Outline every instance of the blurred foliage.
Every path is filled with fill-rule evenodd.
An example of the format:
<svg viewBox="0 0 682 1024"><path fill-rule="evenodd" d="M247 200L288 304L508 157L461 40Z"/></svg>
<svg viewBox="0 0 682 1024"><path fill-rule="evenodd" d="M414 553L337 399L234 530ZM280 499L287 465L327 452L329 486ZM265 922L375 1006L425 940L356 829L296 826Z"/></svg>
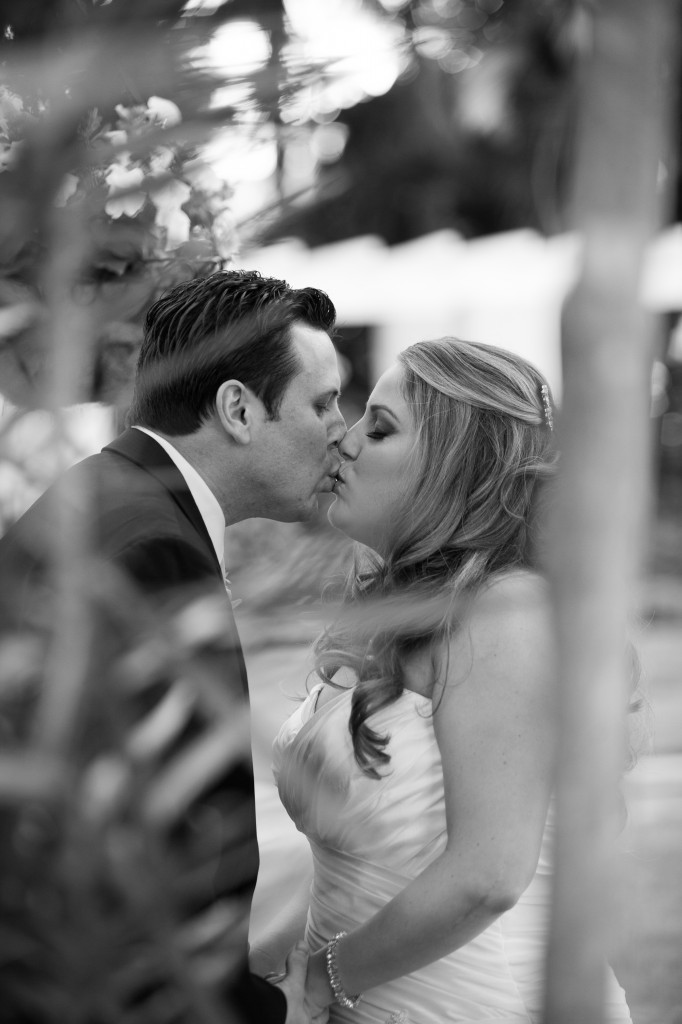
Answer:
<svg viewBox="0 0 682 1024"><path fill-rule="evenodd" d="M296 46L296 23L281 0L147 0L143 3L60 0L44 3L9 0L3 4L0 47L4 85L0 90L0 362L5 394L19 405L49 403L41 384L49 353L49 253L61 235L60 219L82 217L91 235L79 272L78 299L90 312L93 351L80 384L79 398L112 401L125 411L144 310L159 293L179 280L217 268L236 256L240 247L295 234L313 246L372 232L393 245L447 227L471 237L527 226L547 233L562 230L573 148L576 87L580 59L591 49L595 10L592 0L360 0L355 6L385 26L387 45L394 48L400 74L385 94L346 99L335 108L326 87L343 74L333 61ZM271 141L276 151L272 203L235 228L230 211L232 183L218 180L202 160L202 145L225 128ZM205 47L224 26L247 23L261 34L268 59L216 69ZM307 185L286 170L306 150Z"/></svg>
<svg viewBox="0 0 682 1024"><path fill-rule="evenodd" d="M186 31L171 37L168 18L179 16L180 3L150 5L57 3L41 5L3 4L2 66L4 83L0 90L0 361L4 394L20 406L48 404L46 372L51 348L51 281L55 249L71 226L80 223L86 238L71 286L80 306L88 307L94 333L90 372L85 374L77 398L119 397L104 377L129 379L140 330L135 328L149 303L166 285L193 275L191 259L202 258L212 267L220 264L230 246L216 218L223 217L229 195L223 184L213 183L210 196L193 160L191 118L199 113L209 85L208 79L184 66L190 38ZM184 115L171 96L176 96L190 116L189 139L172 135Z"/></svg>
<svg viewBox="0 0 682 1024"><path fill-rule="evenodd" d="M51 538L60 570L55 595L31 589L28 581L3 579L0 679L0 1020L21 1024L82 1021L86 1024L237 1023L221 995L241 963L246 944L251 876L256 862L243 807L220 781L225 774L241 779L249 754L248 710L227 691L223 661L211 650L225 643L224 591L218 615L202 596L171 609L150 604L79 549L65 555L59 534ZM244 3L213 4L211 12L183 13L184 3L71 0L35 3L18 0L2 3L0 114L0 370L2 394L19 407L10 419L16 423L28 406L51 409L96 397L125 408L145 309L156 296L177 281L214 270L233 255L236 243L229 207L231 188L207 169L200 150L217 126L239 123L239 109L210 105L218 81L195 53L225 19L244 17ZM273 24L283 17L280 2L253 2L248 14ZM267 74L248 83L265 107L278 88ZM44 453L60 469L59 437ZM32 615L19 621L17 593ZM225 858L226 835L235 838Z"/></svg>
<svg viewBox="0 0 682 1024"><path fill-rule="evenodd" d="M409 0L403 3L365 0L364 8L389 28L403 71L387 93L339 110L320 109L314 98L340 71L331 64L290 48L296 33L281 0L184 3L180 0L27 3L11 0L3 5L1 53L4 85L0 90L0 364L4 393L18 405L49 404L44 385L50 357L50 253L61 244L62 220L80 217L90 233L75 283L79 303L89 310L93 349L79 385L79 398L112 401L125 410L144 310L158 294L179 280L220 267L237 253L240 241L229 214L231 187L202 164L202 147L217 129L272 130L277 150L277 200L240 230L249 243L294 234L314 245L371 232L393 244L448 226L470 236L521 226L559 228L572 114L572 76L576 56L589 40L591 7L587 0ZM260 64L216 70L201 49L223 25L242 21L259 27L271 54ZM293 197L282 169L297 146L313 146L314 131L336 125L342 133L319 160L313 185Z"/></svg>
<svg viewBox="0 0 682 1024"><path fill-rule="evenodd" d="M113 123L104 123L96 107L90 110L77 128L85 162L64 174L50 216L69 218L77 207L84 208L90 235L88 259L76 284L79 303L89 306L98 329L97 351L88 399L119 401L132 377L133 359L141 337L140 321L151 301L167 288L193 276L219 269L234 252L235 240L228 205L230 190L197 156L195 149L163 134L182 119L175 103L153 96L146 103L128 107L117 103ZM0 301L4 301L3 392L18 404L30 404L40 374L42 345L29 343L45 322L47 309L41 295L41 225L19 224L13 236L4 236L4 273L0 281ZM41 132L47 115L37 107L27 109L22 98L6 89L0 92L1 127L6 134L4 172L0 184L23 172L23 153L32 133Z"/></svg>
<svg viewBox="0 0 682 1024"><path fill-rule="evenodd" d="M348 141L340 160L323 167L316 198L270 226L265 238L297 235L313 246L368 233L377 234L393 245L447 227L471 237L527 226L549 233L561 229L572 146L576 61L590 44L594 5L588 0L410 0L400 3L375 1L367 5L403 28L409 54L403 74L385 95L372 98L334 115L348 130Z"/></svg>
<svg viewBox="0 0 682 1024"><path fill-rule="evenodd" d="M664 360L657 364L658 378L653 411L656 426L655 443L658 511L650 553L650 563L653 572L661 575L682 578L682 350L680 342L682 338L682 318L672 315L667 318L668 336L665 340Z"/></svg>
<svg viewBox="0 0 682 1024"><path fill-rule="evenodd" d="M4 632L0 641L0 817L2 821L0 848L0 1019L15 1024L46 1024L81 1021L90 1024L152 1024L174 1022L237 1024L223 994L235 970L241 969L248 922L248 899L234 898L241 877L254 869L254 850L231 792L219 786L249 755L248 711L239 694L231 694L213 656L225 645L223 597L187 594L175 608L152 606L105 566L84 561L72 568L83 625L67 642L77 650L94 625L85 671L74 688L73 674L48 679L60 692L50 690L44 665L58 657L59 640L44 592L23 593L34 615L17 633ZM45 712L58 707L64 728L56 736L54 717ZM78 657L71 657L71 673L78 674ZM75 595L59 593L60 602Z"/></svg>
<svg viewBox="0 0 682 1024"><path fill-rule="evenodd" d="M205 49L219 26L246 18L262 24L272 36L281 31L284 14L281 0L188 4L179 0L147 0L143 3L61 0L46 4L10 0L2 6L0 57L0 364L3 394L18 406L49 406L52 349L55 253L67 245L65 235L81 226L83 238L70 284L75 305L87 311L90 327L88 362L72 400L104 400L126 409L142 319L152 300L177 282L223 267L235 254L237 239L230 210L231 185L217 177L203 158L203 148L216 131L226 126L247 131L254 109L267 119L276 108L282 84L274 67L215 71ZM243 87L241 96L218 106L214 94L226 81Z"/></svg>
<svg viewBox="0 0 682 1024"><path fill-rule="evenodd" d="M295 525L264 520L248 520L229 528L226 534L226 562L236 605L236 614L245 650L252 651L275 645L312 641L334 610L335 603L339 600L352 559L353 543L330 526L322 514L315 521Z"/></svg>

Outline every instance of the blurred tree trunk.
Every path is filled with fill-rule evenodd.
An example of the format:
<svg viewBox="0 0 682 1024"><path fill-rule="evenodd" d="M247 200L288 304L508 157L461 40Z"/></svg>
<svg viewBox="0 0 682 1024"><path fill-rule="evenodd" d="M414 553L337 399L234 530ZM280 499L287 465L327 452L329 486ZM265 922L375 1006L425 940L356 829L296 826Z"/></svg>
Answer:
<svg viewBox="0 0 682 1024"><path fill-rule="evenodd" d="M666 161L677 61L676 45L679 8L674 0L605 0L595 6L593 43L581 77L571 222L584 240L584 266L579 286L565 308L563 349L565 393L560 425L562 466L557 505L550 528L559 664L558 708L560 737L556 790L558 818L555 891L549 950L545 1024L596 1024L603 1021L604 961L609 952L614 844L618 828L618 780L624 765L624 721L630 687L627 659L628 623L643 555L644 528L650 495L649 438L650 367L654 326L637 301L643 248L659 225L663 211L657 180L661 161Z"/></svg>

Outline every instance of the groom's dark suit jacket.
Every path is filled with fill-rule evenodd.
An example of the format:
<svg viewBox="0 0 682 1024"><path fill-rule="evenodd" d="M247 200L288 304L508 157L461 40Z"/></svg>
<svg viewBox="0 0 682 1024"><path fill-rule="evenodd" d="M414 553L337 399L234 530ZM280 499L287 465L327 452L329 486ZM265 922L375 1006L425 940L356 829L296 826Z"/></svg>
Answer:
<svg viewBox="0 0 682 1024"><path fill-rule="evenodd" d="M70 493L86 492L90 504L86 520L90 533L89 544L102 563L120 568L153 612L168 609L169 616L190 597L209 596L220 611L220 642L211 644L204 663L237 705L248 701L246 671L228 594L209 534L183 477L161 446L141 431L129 429L99 453L74 466L55 487L66 487ZM222 814L222 852L211 882L212 899L232 908L240 922L235 928L236 951L229 979L220 984L227 1017L254 1024L279 1024L286 1017L286 1002L281 992L247 972L245 925L258 868L251 749L244 749L243 728L239 751L208 788L196 793L182 817L200 829L202 821L213 822ZM0 571L3 581L0 606L2 620L20 624L23 615L30 615L29 602L35 600L28 582L44 573L54 535L54 488L49 489L0 540ZM185 835L176 823L166 842L182 849L190 860L183 877L192 871L193 840L188 823ZM201 721L190 721L175 744L179 751L201 736ZM162 702L165 692L162 679L145 693L146 713ZM188 916L208 909L187 905ZM102 642L106 650L117 645L110 636ZM169 863L178 861L177 849L169 849Z"/></svg>

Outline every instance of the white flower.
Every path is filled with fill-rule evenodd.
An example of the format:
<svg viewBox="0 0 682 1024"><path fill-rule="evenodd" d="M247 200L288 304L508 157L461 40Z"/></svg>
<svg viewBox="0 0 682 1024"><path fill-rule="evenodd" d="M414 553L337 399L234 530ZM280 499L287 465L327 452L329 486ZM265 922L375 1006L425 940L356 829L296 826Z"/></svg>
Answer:
<svg viewBox="0 0 682 1024"><path fill-rule="evenodd" d="M173 248L188 240L190 229L190 219L180 207L189 199L191 192L190 186L180 181L174 179L167 182L154 191L150 197L157 209L155 221L158 226L165 229L168 248Z"/></svg>
<svg viewBox="0 0 682 1024"><path fill-rule="evenodd" d="M65 206L68 200L76 191L79 183L79 179L71 173L67 173L64 178L60 187L58 190L54 201L56 206L61 207Z"/></svg>
<svg viewBox="0 0 682 1024"><path fill-rule="evenodd" d="M220 178L212 167L202 159L196 159L184 165L183 174L187 177L194 187L199 189L207 193L217 193L225 188L225 182Z"/></svg>
<svg viewBox="0 0 682 1024"><path fill-rule="evenodd" d="M114 196L105 203L105 210L112 218L116 219L124 215L134 217L143 207L147 196L142 191L132 191L125 195L115 195L120 191L132 189L143 181L144 174L141 168L126 168L117 162L111 166L105 176L109 189L109 195Z"/></svg>
<svg viewBox="0 0 682 1024"><path fill-rule="evenodd" d="M108 141L116 151L111 158L124 167L128 166L130 159L130 153L128 149L122 149L128 142L128 133L123 130L114 130L102 133L102 138Z"/></svg>
<svg viewBox="0 0 682 1024"><path fill-rule="evenodd" d="M180 110L174 102L157 96L151 96L147 102L147 108L152 116L165 127L169 127L178 124L182 121L182 115Z"/></svg>
<svg viewBox="0 0 682 1024"><path fill-rule="evenodd" d="M190 220L188 216L184 211L177 209L169 209L161 213L157 214L156 223L166 229L166 238L168 248L175 248L188 240L190 231Z"/></svg>
<svg viewBox="0 0 682 1024"><path fill-rule="evenodd" d="M164 174L169 171L175 157L174 151L167 147L158 147L150 154L150 169L152 174Z"/></svg>
<svg viewBox="0 0 682 1024"><path fill-rule="evenodd" d="M102 137L108 140L112 145L117 147L125 145L128 140L128 134L125 130L115 129L102 133Z"/></svg>
<svg viewBox="0 0 682 1024"><path fill-rule="evenodd" d="M23 100L4 86L0 86L0 131L7 132L9 126L9 122L15 116L23 111Z"/></svg>

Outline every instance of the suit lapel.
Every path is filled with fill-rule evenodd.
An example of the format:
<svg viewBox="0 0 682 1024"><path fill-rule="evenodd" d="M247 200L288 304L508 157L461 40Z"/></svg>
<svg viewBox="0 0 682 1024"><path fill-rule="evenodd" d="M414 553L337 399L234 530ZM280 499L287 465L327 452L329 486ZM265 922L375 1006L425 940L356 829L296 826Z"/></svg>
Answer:
<svg viewBox="0 0 682 1024"><path fill-rule="evenodd" d="M198 508L181 473L166 452L153 438L141 431L130 428L105 447L102 451L112 451L134 463L143 470L151 474L163 485L203 540L210 551L217 574L224 587L225 583L222 569L215 554L215 549ZM226 592L225 597L227 605L229 629L234 638L233 651L237 661L237 666L244 693L248 701L248 683L245 663L230 600Z"/></svg>
<svg viewBox="0 0 682 1024"><path fill-rule="evenodd" d="M102 451L113 451L134 463L157 479L166 489L210 550L222 579L222 574L211 539L199 510L182 475L165 450L151 437L142 431L130 428L105 447Z"/></svg>

